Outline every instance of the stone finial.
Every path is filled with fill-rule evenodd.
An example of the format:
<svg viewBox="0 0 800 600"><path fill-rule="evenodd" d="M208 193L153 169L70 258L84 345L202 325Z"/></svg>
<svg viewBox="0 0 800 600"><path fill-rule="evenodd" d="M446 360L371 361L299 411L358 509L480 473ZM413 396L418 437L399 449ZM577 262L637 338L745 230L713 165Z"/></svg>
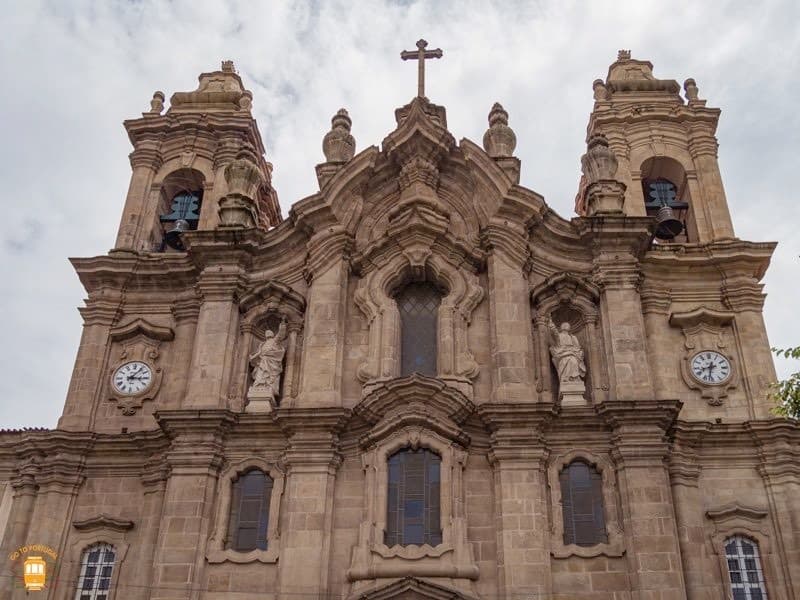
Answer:
<svg viewBox="0 0 800 600"><path fill-rule="evenodd" d="M698 88L694 79L693 78L689 78L685 80L683 85L686 95L686 99L690 101L694 101L698 100Z"/></svg>
<svg viewBox="0 0 800 600"><path fill-rule="evenodd" d="M334 163L342 163L347 162L352 159L355 153L355 139L350 133L352 122L346 109L341 108L332 119L332 125L331 129L323 138L322 148L327 162Z"/></svg>
<svg viewBox="0 0 800 600"><path fill-rule="evenodd" d="M608 89L602 79L597 79L593 82L594 100L597 101L605 101L610 99L610 94Z"/></svg>
<svg viewBox="0 0 800 600"><path fill-rule="evenodd" d="M253 160L253 153L249 150L244 150L230 163L225 167L224 175L228 188L228 193L220 199L218 213L220 220L220 227L231 229L250 228L256 226L258 219L256 204L256 196L259 188L265 181L264 177L258 167Z"/></svg>
<svg viewBox="0 0 800 600"><path fill-rule="evenodd" d="M150 112L153 113L159 114L163 111L164 107L165 94L161 91L155 91L151 100L150 104L151 108Z"/></svg>
<svg viewBox="0 0 800 600"><path fill-rule="evenodd" d="M589 184L604 180L614 180L618 166L618 161L614 153L609 146L607 138L601 134L594 134L589 140L586 153L581 160L584 173Z"/></svg>
<svg viewBox="0 0 800 600"><path fill-rule="evenodd" d="M223 72L230 73L234 73L236 72L234 66L234 64L232 60L225 60L221 62L221 71Z"/></svg>
<svg viewBox="0 0 800 600"><path fill-rule="evenodd" d="M618 51L617 60L619 61L626 60L630 60L631 58L631 51L629 50L621 49Z"/></svg>
<svg viewBox="0 0 800 600"><path fill-rule="evenodd" d="M581 157L583 173L581 188L581 198L585 198L585 215L590 216L616 214L623 214L625 184L615 179L618 167L618 161L605 136L601 134L593 134L589 140L586 154Z"/></svg>
<svg viewBox="0 0 800 600"><path fill-rule="evenodd" d="M486 152L493 158L509 157L512 156L516 146L516 137L514 132L508 125L508 114L500 103L495 103L492 108L488 116L489 126L483 137L483 145Z"/></svg>

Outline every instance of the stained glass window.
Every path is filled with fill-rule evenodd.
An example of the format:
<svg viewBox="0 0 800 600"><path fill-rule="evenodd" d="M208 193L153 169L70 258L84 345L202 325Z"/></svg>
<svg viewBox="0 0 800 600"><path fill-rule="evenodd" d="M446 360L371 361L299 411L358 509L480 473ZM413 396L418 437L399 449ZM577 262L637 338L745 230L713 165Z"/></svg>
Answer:
<svg viewBox="0 0 800 600"><path fill-rule="evenodd" d="M760 562L757 542L743 536L734 536L725 540L725 551L731 585L731 592L733 600L767 600L767 594Z"/></svg>
<svg viewBox="0 0 800 600"><path fill-rule="evenodd" d="M440 521L440 479L441 459L439 455L427 449L403 449L391 456L388 461L388 500L385 544L390 547L394 545L427 544L434 546L442 543L442 535Z"/></svg>
<svg viewBox="0 0 800 600"><path fill-rule="evenodd" d="M571 463L561 471L560 476L564 530L564 545L575 544L579 546L590 546L608 542L605 524L602 491L602 475L593 467L582 461L578 460Z"/></svg>
<svg viewBox="0 0 800 600"><path fill-rule="evenodd" d="M407 284L396 296L401 322L401 376L409 375L415 372L435 377L437 373L437 317L442 295L436 287L428 282Z"/></svg>
<svg viewBox="0 0 800 600"><path fill-rule="evenodd" d="M77 586L75 600L107 600L109 593L115 558L115 548L107 543L97 543L86 548L82 556L80 573Z"/></svg>
<svg viewBox="0 0 800 600"><path fill-rule="evenodd" d="M230 514L226 547L238 551L246 552L257 549L267 550L267 532L269 516L269 509L273 480L266 474L257 470L252 470L243 475L233 484Z"/></svg>

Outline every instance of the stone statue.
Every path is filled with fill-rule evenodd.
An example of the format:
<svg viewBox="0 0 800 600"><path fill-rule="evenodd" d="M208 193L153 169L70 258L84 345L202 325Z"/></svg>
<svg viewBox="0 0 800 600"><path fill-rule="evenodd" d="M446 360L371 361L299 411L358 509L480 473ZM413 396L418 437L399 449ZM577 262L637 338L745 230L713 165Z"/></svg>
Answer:
<svg viewBox="0 0 800 600"><path fill-rule="evenodd" d="M584 380L586 373L586 367L584 359L584 352L576 336L570 332L570 324L566 322L562 323L559 330L555 325L550 318L547 323L551 338L550 351L553 363L557 370L559 378L559 397L563 404L570 405L586 405L584 396L585 388Z"/></svg>
<svg viewBox="0 0 800 600"><path fill-rule="evenodd" d="M265 334L265 339L261 344L258 350L250 356L250 363L253 368L253 380L247 395L250 400L248 412L269 411L274 404L279 393L280 379L283 369L283 360L285 352L285 347L283 343L286 337L286 322L284 318L279 326L277 333L267 330Z"/></svg>

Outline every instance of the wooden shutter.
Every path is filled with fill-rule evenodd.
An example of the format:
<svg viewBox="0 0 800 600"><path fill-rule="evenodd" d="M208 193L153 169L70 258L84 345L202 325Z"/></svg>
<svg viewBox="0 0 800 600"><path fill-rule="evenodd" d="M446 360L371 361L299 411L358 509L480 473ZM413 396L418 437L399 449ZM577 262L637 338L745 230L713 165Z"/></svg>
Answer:
<svg viewBox="0 0 800 600"><path fill-rule="evenodd" d="M441 295L434 285L423 282L407 284L396 296L401 322L401 376L409 375L415 372L434 377L437 375L437 331L438 311L441 301Z"/></svg>
<svg viewBox="0 0 800 600"><path fill-rule="evenodd" d="M267 550L267 531L269 516L269 507L273 482L268 475L255 469L243 475L233 484L231 506L226 547L239 551L250 551L256 549Z"/></svg>
<svg viewBox="0 0 800 600"><path fill-rule="evenodd" d="M602 491L602 476L596 469L581 461L575 461L562 470L559 478L562 495L562 503L564 530L564 544L575 544L581 546L591 546L608 541L605 525Z"/></svg>
<svg viewBox="0 0 800 600"><path fill-rule="evenodd" d="M385 535L386 546L417 544L429 544L433 546L440 544L442 539L440 520L440 481L441 459L436 453L426 449L411 450L406 448L389 457L388 466L388 490L387 523Z"/></svg>

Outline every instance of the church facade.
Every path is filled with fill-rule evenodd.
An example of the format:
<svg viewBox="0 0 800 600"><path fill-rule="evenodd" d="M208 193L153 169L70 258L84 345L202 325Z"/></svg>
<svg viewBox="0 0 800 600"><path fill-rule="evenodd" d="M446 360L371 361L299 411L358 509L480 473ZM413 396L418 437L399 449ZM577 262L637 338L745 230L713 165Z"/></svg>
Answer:
<svg viewBox="0 0 800 600"><path fill-rule="evenodd" d="M420 60L420 94L395 112L397 126L380 144L356 152L347 111L339 110L322 142L326 161L316 166L320 190L281 214L261 138L250 110L253 98L230 63L202 76L195 91L153 96L150 112L124 123L133 147L131 180L115 245L108 254L71 260L86 291L83 332L63 413L56 429L0 432L0 598L25 598L29 555L37 553L48 575L41 596L49 600L406 599L790 600L800 596L800 427L772 414L767 385L776 378L762 315L762 284L774 245L736 238L717 162L717 110L699 98L697 84L654 77L652 65L621 50L606 78L596 80L574 217L562 218L535 192L520 185L515 136L502 105L492 106L482 146L448 132L445 109L424 96L424 60L441 56L421 42L402 57Z"/></svg>

